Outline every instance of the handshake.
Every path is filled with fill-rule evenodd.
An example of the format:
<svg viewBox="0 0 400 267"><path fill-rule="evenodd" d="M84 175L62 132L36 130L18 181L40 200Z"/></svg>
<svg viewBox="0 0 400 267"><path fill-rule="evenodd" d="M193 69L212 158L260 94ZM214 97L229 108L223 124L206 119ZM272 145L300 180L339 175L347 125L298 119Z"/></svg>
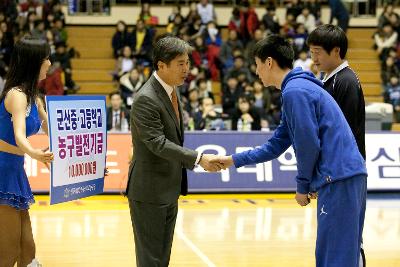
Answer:
<svg viewBox="0 0 400 267"><path fill-rule="evenodd" d="M234 164L232 157L233 156L221 156L210 154L203 154L201 157L199 164L204 169L209 172L216 172L222 170L224 170L228 168Z"/></svg>

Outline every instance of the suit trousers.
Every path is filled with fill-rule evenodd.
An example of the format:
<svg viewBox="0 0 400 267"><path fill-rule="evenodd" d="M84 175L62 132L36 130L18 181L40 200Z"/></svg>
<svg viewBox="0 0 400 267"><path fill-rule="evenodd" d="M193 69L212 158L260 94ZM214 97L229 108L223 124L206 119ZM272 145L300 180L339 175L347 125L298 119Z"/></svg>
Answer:
<svg viewBox="0 0 400 267"><path fill-rule="evenodd" d="M137 267L165 267L169 265L172 244L175 226L178 210L178 204L177 202L170 204L156 204L141 202L133 200L129 200L130 212L134 235L136 258L136 263Z"/></svg>
<svg viewBox="0 0 400 267"><path fill-rule="evenodd" d="M366 206L367 180L365 175L361 175L327 184L318 190L317 217L318 225L317 230L316 253L316 267L359 267L360 253Z"/></svg>

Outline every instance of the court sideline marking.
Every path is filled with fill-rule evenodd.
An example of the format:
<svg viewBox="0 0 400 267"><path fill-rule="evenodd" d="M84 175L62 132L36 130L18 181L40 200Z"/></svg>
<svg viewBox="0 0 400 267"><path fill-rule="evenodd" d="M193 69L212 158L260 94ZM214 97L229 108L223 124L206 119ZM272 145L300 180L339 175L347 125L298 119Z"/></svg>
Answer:
<svg viewBox="0 0 400 267"><path fill-rule="evenodd" d="M184 234L183 230L179 229L176 229L176 232L179 238L183 240L184 242L201 260L205 262L208 267L216 267L216 266L192 241Z"/></svg>

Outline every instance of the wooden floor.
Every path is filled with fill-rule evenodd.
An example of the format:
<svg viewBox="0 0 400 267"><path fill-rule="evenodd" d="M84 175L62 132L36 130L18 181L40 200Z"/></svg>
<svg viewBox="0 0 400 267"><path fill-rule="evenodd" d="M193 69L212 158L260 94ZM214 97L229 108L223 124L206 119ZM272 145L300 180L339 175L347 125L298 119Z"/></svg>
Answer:
<svg viewBox="0 0 400 267"><path fill-rule="evenodd" d="M306 267L314 266L314 256L316 225L316 216L315 203L305 209L296 205L292 195L194 195L180 200L180 211L178 217L170 265L184 267L194 266L221 267L265 266ZM133 237L127 200L119 196L101 196L48 207L48 197L40 195L31 210L33 230L37 246L37 256L44 267L53 266L61 267L68 266L93 267L135 266ZM400 266L400 199L368 199L364 238L368 267L389 267Z"/></svg>

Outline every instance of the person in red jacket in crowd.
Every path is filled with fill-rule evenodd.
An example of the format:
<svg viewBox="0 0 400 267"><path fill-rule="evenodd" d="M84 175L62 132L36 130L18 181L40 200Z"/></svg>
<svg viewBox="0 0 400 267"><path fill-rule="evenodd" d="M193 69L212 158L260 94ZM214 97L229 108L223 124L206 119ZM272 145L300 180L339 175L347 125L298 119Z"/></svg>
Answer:
<svg viewBox="0 0 400 267"><path fill-rule="evenodd" d="M23 3L19 4L19 7L22 13L23 12L36 11L36 8L41 4L38 1L34 0L29 0Z"/></svg>
<svg viewBox="0 0 400 267"><path fill-rule="evenodd" d="M44 91L46 95L64 95L64 87L62 81L62 70L59 63L57 61L56 63L50 67L46 77L46 79L42 80L39 84L39 88Z"/></svg>
<svg viewBox="0 0 400 267"><path fill-rule="evenodd" d="M237 32L238 36L240 35L241 31L240 32L241 26L241 20L240 11L239 7L234 7L234 8L232 11L232 15L229 22L228 26L228 30L230 31L233 30Z"/></svg>
<svg viewBox="0 0 400 267"><path fill-rule="evenodd" d="M219 79L219 71L217 65L217 60L219 53L219 47L212 45L205 45L203 37L197 37L194 42L194 49L192 55L193 64L195 67L208 69L211 75L211 79L215 81Z"/></svg>
<svg viewBox="0 0 400 267"><path fill-rule="evenodd" d="M255 30L259 28L259 22L255 9L250 6L250 2L247 0L243 0L240 4L240 34L242 39L244 43L246 43L252 39L254 35Z"/></svg>

